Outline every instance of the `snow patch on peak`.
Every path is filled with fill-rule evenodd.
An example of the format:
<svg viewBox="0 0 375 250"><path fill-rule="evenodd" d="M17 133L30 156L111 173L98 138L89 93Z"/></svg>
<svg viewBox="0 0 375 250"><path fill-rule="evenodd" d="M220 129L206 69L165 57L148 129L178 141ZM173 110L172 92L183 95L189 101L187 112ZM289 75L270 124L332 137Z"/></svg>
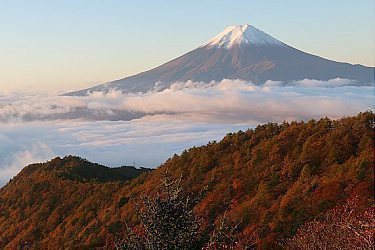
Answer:
<svg viewBox="0 0 375 250"><path fill-rule="evenodd" d="M216 36L210 40L204 45L201 47L206 47L231 48L237 46L253 44L251 45L263 45L282 46L286 46L285 44L260 30L248 24L242 25L230 26Z"/></svg>

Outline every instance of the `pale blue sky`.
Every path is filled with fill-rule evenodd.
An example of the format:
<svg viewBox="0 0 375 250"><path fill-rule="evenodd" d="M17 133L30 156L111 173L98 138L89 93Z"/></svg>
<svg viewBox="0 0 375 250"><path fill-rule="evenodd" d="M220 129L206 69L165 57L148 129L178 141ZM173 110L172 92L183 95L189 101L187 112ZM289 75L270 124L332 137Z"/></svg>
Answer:
<svg viewBox="0 0 375 250"><path fill-rule="evenodd" d="M0 0L0 90L47 90L68 91L123 77L149 69L163 63L199 46L229 25L249 23L293 47L334 60L373 66L375 62L375 4L373 0L331 0L299 1L295 0L275 1L253 1L249 0L237 1L213 1L191 0L187 1L165 0L144 1L96 0L50 0L23 0Z"/></svg>

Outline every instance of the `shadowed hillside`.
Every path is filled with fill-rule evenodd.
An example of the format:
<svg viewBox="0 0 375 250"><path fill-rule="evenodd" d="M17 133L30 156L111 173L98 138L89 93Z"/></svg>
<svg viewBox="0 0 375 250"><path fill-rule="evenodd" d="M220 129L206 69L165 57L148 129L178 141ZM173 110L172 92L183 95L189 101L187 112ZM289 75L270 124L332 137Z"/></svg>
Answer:
<svg viewBox="0 0 375 250"><path fill-rule="evenodd" d="M151 170L145 168L137 169L132 166L126 166L114 168L105 167L99 164L89 162L86 160L79 157L72 156L68 156L62 159L58 157L44 164L32 164L24 168L17 177L17 179L39 173L50 174L56 177L60 177L61 179L74 180L82 182L100 182L123 181L130 180L138 176L142 173Z"/></svg>
<svg viewBox="0 0 375 250"><path fill-rule="evenodd" d="M279 248L278 242L295 234L298 228L304 223L318 217L338 205L344 204L347 199L353 196L360 196L359 207L367 207L373 204L374 148L373 112L366 112L354 117L333 121L326 118L316 121L275 124L271 123L259 126L252 130L228 134L219 142L210 142L205 146L192 148L172 157L156 170L151 172L127 167L116 169L110 169L86 161L76 157L57 158L43 164L34 164L27 167L0 191L0 246L12 249L22 246L30 246L35 249L46 248L68 248L84 246L92 247L111 246L116 235L122 235L125 221L130 226L138 225L138 219L134 211L134 204L141 195L153 195L160 186L160 175L167 167L174 178L182 177L182 187L185 193L196 194L206 186L209 187L202 200L196 205L194 210L203 220L202 233L225 213L230 223L239 225L239 230L250 236L255 230L260 236L259 248Z"/></svg>

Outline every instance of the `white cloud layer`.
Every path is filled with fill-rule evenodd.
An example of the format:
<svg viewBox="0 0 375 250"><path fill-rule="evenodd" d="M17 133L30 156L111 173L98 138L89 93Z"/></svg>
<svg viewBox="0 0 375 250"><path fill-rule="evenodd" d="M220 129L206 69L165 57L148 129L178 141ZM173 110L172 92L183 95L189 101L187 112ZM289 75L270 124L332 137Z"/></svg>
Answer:
<svg viewBox="0 0 375 250"><path fill-rule="evenodd" d="M257 120L261 122L297 119L304 119L317 116L341 116L347 114L352 114L364 109L364 105L371 105L372 96L363 93L367 91L372 92L373 87L352 87L353 81L344 79L333 79L328 81L306 80L294 82L292 86L280 87L280 82L268 81L262 86L258 86L239 80L226 80L205 84L201 82L194 82L176 83L166 90L159 92L154 91L144 94L124 94L120 91L112 90L107 93L96 92L84 97L9 94L0 98L0 122L18 122L22 121L72 119L95 120L130 120L141 117L147 114L188 114L193 119L224 120L229 119L238 121L251 120Z"/></svg>
<svg viewBox="0 0 375 250"><path fill-rule="evenodd" d="M329 81L304 80L282 87L282 82L270 81L260 86L238 80L225 80L207 84L196 82L175 83L170 88L160 92L154 91L143 94L124 94L119 91L113 90L107 93L93 93L86 97L74 97L39 94L11 93L0 93L0 186L27 164L47 160L56 155L63 156L69 154L78 155L109 166L118 166L136 161L137 165L155 167L172 155L192 146L204 144L211 140L218 140L228 132L249 128L261 123L297 120L305 120L327 116L332 118L353 115L372 107L374 100L374 87L354 87L352 81L343 79L333 79Z"/></svg>

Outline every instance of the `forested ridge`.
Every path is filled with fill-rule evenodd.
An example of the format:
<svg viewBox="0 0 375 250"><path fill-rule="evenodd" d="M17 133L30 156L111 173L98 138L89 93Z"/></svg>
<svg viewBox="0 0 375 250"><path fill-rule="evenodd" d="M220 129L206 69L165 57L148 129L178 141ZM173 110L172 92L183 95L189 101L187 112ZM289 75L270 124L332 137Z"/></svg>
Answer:
<svg viewBox="0 0 375 250"><path fill-rule="evenodd" d="M204 146L192 148L172 157L154 171L143 169L139 170L129 167L112 170L77 157L56 158L46 163L28 165L12 180L0 190L0 248L13 249L26 246L35 249L52 249L88 247L113 247L113 241L124 234L127 226L136 227L139 222L134 206L142 195L153 196L161 185L160 174L167 169L174 179L181 177L182 191L193 196L206 188L207 190L194 208L195 213L202 219L201 232L213 230L212 224L217 225L224 213L229 223L237 226L242 235L253 235L255 231L259 238L258 248L264 249L281 248L280 242L296 234L297 230L314 219L318 219L334 208L345 204L350 199L356 196L356 209L365 210L374 205L374 113L366 112L353 117L332 120L325 118L316 121L283 123L279 124L271 123L259 126L254 129L227 134L220 142L211 142Z"/></svg>

